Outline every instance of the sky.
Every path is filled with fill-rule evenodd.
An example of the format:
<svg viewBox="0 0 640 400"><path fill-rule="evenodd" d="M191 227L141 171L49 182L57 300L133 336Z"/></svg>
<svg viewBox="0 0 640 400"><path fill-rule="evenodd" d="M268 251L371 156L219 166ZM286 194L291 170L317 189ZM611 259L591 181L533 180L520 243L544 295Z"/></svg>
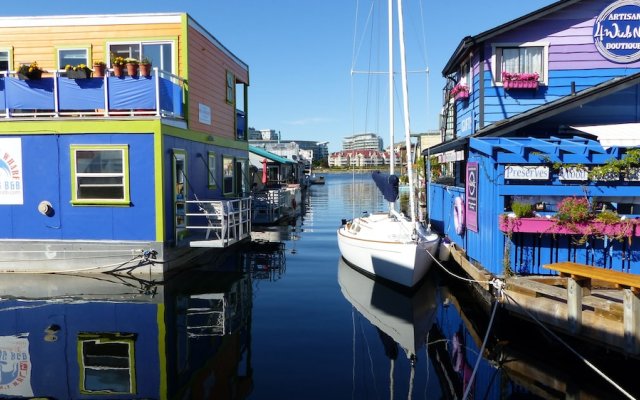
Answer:
<svg viewBox="0 0 640 400"><path fill-rule="evenodd" d="M343 138L368 131L381 135L386 146L389 142L387 87L385 74L351 74L352 70L388 71L386 48L369 50L368 41L386 43L381 32L368 27L380 26L386 30L386 4L381 4L383 13L372 11L371 0L172 0L137 0L133 2L54 2L47 0L32 0L28 9L19 1L6 1L0 13L5 16L128 13L186 12L250 67L249 108L249 126L259 129L272 129L279 131L283 140L307 140L328 141L329 151L340 151ZM446 85L441 71L463 37L474 35L550 4L554 0L459 0L455 2L443 0L405 0L405 17L410 115L410 132L415 133L438 129L438 113L442 105L442 88ZM402 139L403 120L401 115L400 88L396 86L394 98L396 103L396 141ZM379 66L369 60L380 62Z"/></svg>

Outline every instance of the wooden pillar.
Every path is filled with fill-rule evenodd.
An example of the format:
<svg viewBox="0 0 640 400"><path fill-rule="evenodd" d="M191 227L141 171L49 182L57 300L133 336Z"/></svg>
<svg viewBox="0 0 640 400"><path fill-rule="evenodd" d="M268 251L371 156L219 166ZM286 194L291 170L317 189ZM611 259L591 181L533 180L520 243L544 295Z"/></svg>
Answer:
<svg viewBox="0 0 640 400"><path fill-rule="evenodd" d="M625 347L627 351L633 354L638 354L640 351L640 298L637 291L633 289L623 289L623 302L624 308L623 315L624 331Z"/></svg>
<svg viewBox="0 0 640 400"><path fill-rule="evenodd" d="M590 294L590 279L581 279L579 280L574 277L568 277L567 284L567 312L569 327L571 333L576 333L580 332L582 324L582 297Z"/></svg>

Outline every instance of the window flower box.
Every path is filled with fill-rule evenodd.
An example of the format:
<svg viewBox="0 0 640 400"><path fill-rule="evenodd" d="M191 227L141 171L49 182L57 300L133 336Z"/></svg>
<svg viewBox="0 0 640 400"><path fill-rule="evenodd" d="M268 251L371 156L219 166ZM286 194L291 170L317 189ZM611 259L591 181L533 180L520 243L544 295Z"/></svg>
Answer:
<svg viewBox="0 0 640 400"><path fill-rule="evenodd" d="M454 97L455 100L465 100L469 98L470 96L469 90L468 86L461 84L457 84L451 89L450 96Z"/></svg>
<svg viewBox="0 0 640 400"><path fill-rule="evenodd" d="M38 65L35 61L30 64L26 64L20 65L17 71L18 78L21 80L40 80L43 72L44 72Z"/></svg>
<svg viewBox="0 0 640 400"><path fill-rule="evenodd" d="M640 225L637 220L625 220L615 223L608 223L597 221L591 221L576 223L562 223L558 220L554 218L537 217L527 218L519 218L502 215L499 220L499 228L502 232L549 234L574 235L588 235L618 237L623 237L640 236Z"/></svg>
<svg viewBox="0 0 640 400"><path fill-rule="evenodd" d="M503 70L502 75L502 80L503 86L505 90L520 89L531 89L536 90L539 86L539 73L509 73Z"/></svg>

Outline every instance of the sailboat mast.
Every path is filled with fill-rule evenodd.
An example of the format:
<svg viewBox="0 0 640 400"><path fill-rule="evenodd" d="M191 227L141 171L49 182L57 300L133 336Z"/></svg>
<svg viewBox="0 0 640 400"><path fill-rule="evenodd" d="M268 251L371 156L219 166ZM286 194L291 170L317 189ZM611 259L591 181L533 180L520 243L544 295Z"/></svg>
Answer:
<svg viewBox="0 0 640 400"><path fill-rule="evenodd" d="M389 65L388 70L388 85L389 107L389 135L390 163L389 172L392 176L395 172L395 162L394 139L394 126L395 122L394 115L394 83L393 52L393 0L388 0L388 61ZM393 202L389 204L390 209L395 209L395 205Z"/></svg>
<svg viewBox="0 0 640 400"><path fill-rule="evenodd" d="M401 71L402 85L403 105L404 127L406 151L407 172L408 178L410 197L410 213L412 222L416 222L415 211L415 202L414 183L411 152L410 129L409 107L408 100L408 88L407 77L406 58L404 34L403 11L402 4L402 0L397 0L398 8L398 23L399 37L400 53Z"/></svg>

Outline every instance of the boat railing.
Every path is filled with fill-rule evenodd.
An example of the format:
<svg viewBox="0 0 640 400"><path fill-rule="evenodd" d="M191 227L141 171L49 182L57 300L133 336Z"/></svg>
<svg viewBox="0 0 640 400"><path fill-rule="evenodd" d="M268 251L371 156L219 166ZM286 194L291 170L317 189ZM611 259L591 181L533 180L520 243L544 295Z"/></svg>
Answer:
<svg viewBox="0 0 640 400"><path fill-rule="evenodd" d="M226 200L186 200L187 210L186 214L188 223L186 229L194 231L196 239L191 242L192 247L225 247L249 237L251 232L251 197ZM204 240L200 239L204 234Z"/></svg>
<svg viewBox="0 0 640 400"><path fill-rule="evenodd" d="M110 70L102 77L79 79L66 78L64 70L45 74L41 79L21 80L15 71L0 72L0 117L9 118L31 118L35 117L52 118L64 117L71 118L82 118L86 117L103 118L130 116L151 116L181 120L185 118L184 105L185 91L185 81L181 77L155 67L150 77L138 76L115 77Z"/></svg>

